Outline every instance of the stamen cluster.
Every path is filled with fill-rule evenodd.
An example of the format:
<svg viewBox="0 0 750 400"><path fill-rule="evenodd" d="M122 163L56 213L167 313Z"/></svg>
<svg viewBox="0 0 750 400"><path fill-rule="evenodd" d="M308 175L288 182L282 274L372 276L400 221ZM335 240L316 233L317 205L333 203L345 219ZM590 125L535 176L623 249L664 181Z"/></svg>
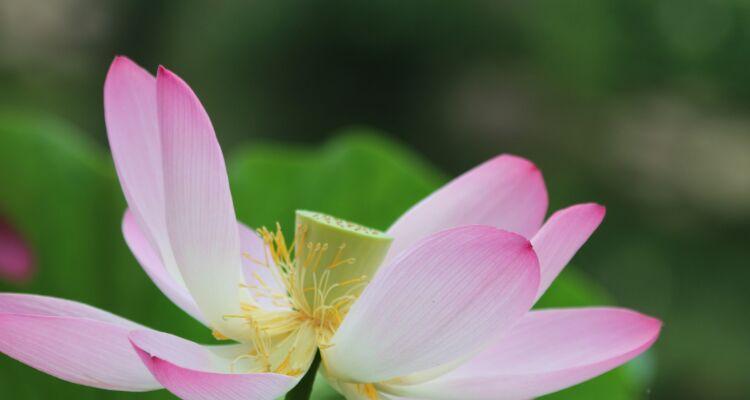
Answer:
<svg viewBox="0 0 750 400"><path fill-rule="evenodd" d="M267 250L263 260L257 260L244 252L245 257L266 270L266 280L256 270L252 273L255 283L240 285L250 292L249 300L241 302L241 314L224 316L228 318L241 318L247 323L254 348L250 352L235 359L235 366L242 362L249 362L249 370L256 372L270 372L293 375L302 373L318 348L324 349L333 345L329 341L368 280L365 275L337 282L330 278L335 269L354 264L357 260L352 257L344 257L346 243L339 244L332 258L325 256L331 247L328 243L307 241L309 226L298 223L295 232L295 239L289 246L278 223L274 232L264 227L258 230ZM268 304L261 304L258 299L268 299ZM269 276L273 281L267 282Z"/></svg>

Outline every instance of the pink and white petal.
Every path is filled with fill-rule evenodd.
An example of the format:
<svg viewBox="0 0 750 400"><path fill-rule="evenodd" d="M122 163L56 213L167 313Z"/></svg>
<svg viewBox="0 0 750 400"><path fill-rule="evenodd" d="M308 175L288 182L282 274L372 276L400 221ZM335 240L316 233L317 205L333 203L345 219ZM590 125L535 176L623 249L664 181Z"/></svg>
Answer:
<svg viewBox="0 0 750 400"><path fill-rule="evenodd" d="M103 310L78 302L59 298L37 295L10 293L0 293L0 313L7 314L20 314L44 316L52 316L82 318L89 319L122 326L128 329L139 329L143 328L141 325Z"/></svg>
<svg viewBox="0 0 750 400"><path fill-rule="evenodd" d="M606 212L605 208L597 204L590 203L577 205L555 212L547 221L531 241L539 259L541 275L541 280L537 298L541 297L557 276L601 223Z"/></svg>
<svg viewBox="0 0 750 400"><path fill-rule="evenodd" d="M546 189L541 173L535 165L526 159L510 155L501 155L486 162L463 174L414 206L397 220L387 232L395 239L388 257L394 257L419 240L435 232L454 227L475 224L487 225L517 233L529 238L539 229L546 213L548 201Z"/></svg>
<svg viewBox="0 0 750 400"><path fill-rule="evenodd" d="M135 221L134 216L130 211L126 211L123 221L123 231L126 242L134 255L147 274L162 292L179 307L200 322L207 325L205 320L186 287L172 278L164 268L161 260ZM273 292L284 293L284 288L279 283L271 268L267 267L272 261L263 254L266 247L261 238L253 231L242 224L238 223L243 258L242 262L244 275L246 284L258 287L266 286ZM273 304L269 298L255 298L257 303L267 308L280 308Z"/></svg>
<svg viewBox="0 0 750 400"><path fill-rule="evenodd" d="M129 345L127 337L129 330L120 325L83 318L14 314L0 314L0 351L5 354L34 368L61 379L78 384L104 389L127 391L146 391L162 388L141 363L137 355Z"/></svg>
<svg viewBox="0 0 750 400"><path fill-rule="evenodd" d="M485 226L469 226L451 229L433 234L403 253L378 272L354 305L331 341L333 345L323 353L329 373L339 379L356 382L377 382L436 367L460 358L472 356L514 325L531 307L539 282L538 262L528 240L516 234Z"/></svg>
<svg viewBox="0 0 750 400"><path fill-rule="evenodd" d="M133 329L143 329L140 325L102 310L77 302L41 296L1 293L0 298L0 351L5 354L32 367L64 380L83 385L112 390L135 391L155 390L161 387L142 364L128 341L128 333Z"/></svg>
<svg viewBox="0 0 750 400"><path fill-rule="evenodd" d="M267 246L258 234L243 224L239 222L239 233L242 252L242 270L246 285L251 296L257 304L266 309L289 309L292 304L282 304L280 299L274 297L273 294L285 295L286 289L274 266L274 262Z"/></svg>
<svg viewBox="0 0 750 400"><path fill-rule="evenodd" d="M29 246L18 231L8 222L0 217L0 279L16 283L23 283L29 281L32 277L34 273L35 267L34 255Z"/></svg>
<svg viewBox="0 0 750 400"><path fill-rule="evenodd" d="M118 175L125 197L137 223L153 247L157 249L165 261L167 272L180 283L182 279L172 258L165 220L165 203L162 160L162 148L157 115L157 98L155 77L127 58L119 55L111 64L104 86L104 98L105 118L110 146Z"/></svg>
<svg viewBox="0 0 750 400"><path fill-rule="evenodd" d="M205 320L192 297L183 283L176 280L168 272L164 266L160 257L136 222L133 214L128 209L123 218L122 229L126 243L137 260L147 274L161 291L174 303L183 310L200 322L206 324Z"/></svg>
<svg viewBox="0 0 750 400"><path fill-rule="evenodd" d="M270 373L232 373L231 359L225 354L220 355L209 347L201 346L192 342L167 334L153 331L135 331L130 334L131 343L144 363L160 383L171 392L182 399L189 400L242 400L246 399L271 400L283 395L297 383L299 378Z"/></svg>
<svg viewBox="0 0 750 400"><path fill-rule="evenodd" d="M209 118L198 99L186 83L170 71L160 66L157 75L157 98L159 126L161 133L167 228L175 259L187 287L209 325L227 337L238 339L243 331L242 322L238 319L225 319L224 315L240 313L241 254L238 230L223 156Z"/></svg>
<svg viewBox="0 0 750 400"><path fill-rule="evenodd" d="M502 340L455 370L431 381L417 385L389 385L388 391L405 396L441 400L470 398L479 400L514 399L528 399L561 390L592 378L610 370L630 360L648 349L657 340L661 327L659 320L629 310L613 308L583 308L554 310L532 311Z"/></svg>

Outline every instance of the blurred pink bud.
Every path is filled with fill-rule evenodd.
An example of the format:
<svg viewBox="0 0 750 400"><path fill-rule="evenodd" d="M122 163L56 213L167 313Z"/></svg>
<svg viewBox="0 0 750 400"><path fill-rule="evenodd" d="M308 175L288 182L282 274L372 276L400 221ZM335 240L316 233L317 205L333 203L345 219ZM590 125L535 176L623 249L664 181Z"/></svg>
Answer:
<svg viewBox="0 0 750 400"><path fill-rule="evenodd" d="M15 228L4 219L0 217L0 279L15 283L24 283L29 281L32 277L34 273L34 257L30 248Z"/></svg>

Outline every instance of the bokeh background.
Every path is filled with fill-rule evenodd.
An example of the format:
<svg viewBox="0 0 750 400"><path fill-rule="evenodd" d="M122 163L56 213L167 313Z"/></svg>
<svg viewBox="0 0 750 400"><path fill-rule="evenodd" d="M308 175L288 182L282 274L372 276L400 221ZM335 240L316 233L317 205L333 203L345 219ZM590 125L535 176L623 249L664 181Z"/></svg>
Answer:
<svg viewBox="0 0 750 400"><path fill-rule="evenodd" d="M160 62L182 76L199 94L213 121L228 160L238 216L254 225L291 220L290 210L306 205L381 228L442 182L494 155L507 152L530 158L545 172L552 210L578 202L597 201L608 206L608 218L562 276L560 286L546 301L549 306L602 303L627 306L664 319L663 337L645 357L584 387L559 393L556 398L740 399L750 397L750 318L750 267L750 5L743 0L423 1L187 1L1 0L0 5L0 214L26 236L39 255L36 278L26 285L0 284L3 290L36 292L82 300L166 331L208 341L204 332L159 294L126 250L118 228L124 205L108 153L102 108L102 84L113 55L123 53L153 71ZM168 394L113 394L62 383L2 356L0 360L0 390L3 398L169 398Z"/></svg>

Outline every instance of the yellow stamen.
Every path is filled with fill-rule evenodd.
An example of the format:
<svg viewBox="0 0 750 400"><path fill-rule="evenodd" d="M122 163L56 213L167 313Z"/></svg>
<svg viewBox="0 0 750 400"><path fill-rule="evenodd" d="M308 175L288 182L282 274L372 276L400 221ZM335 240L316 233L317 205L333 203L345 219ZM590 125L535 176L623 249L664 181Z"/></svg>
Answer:
<svg viewBox="0 0 750 400"><path fill-rule="evenodd" d="M213 329L211 333L214 338L221 341L228 340L230 339L217 330Z"/></svg>
<svg viewBox="0 0 750 400"><path fill-rule="evenodd" d="M358 384L357 386L360 392L361 393L366 396L369 400L378 400L379 396L377 391L375 387L372 383L367 383L369 384Z"/></svg>
<svg viewBox="0 0 750 400"><path fill-rule="evenodd" d="M232 369L238 368L239 363L250 365L251 372L271 372L290 375L302 373L318 348L325 349L334 345L330 340L368 280L367 274L375 271L386 254L391 238L377 231L317 213L298 212L294 241L288 245L278 222L273 231L265 227L257 230L267 249L264 253L265 261L257 260L247 252L242 255L254 264L267 268L268 273L250 272L251 281L239 285L251 293L250 300L240 303L241 313L223 317L240 319L246 322L253 350L232 360ZM374 386L364 385L363 389L372 400L378 398ZM330 246L335 246L336 252L328 252ZM217 339L225 337L216 332ZM363 255L359 259L352 255ZM272 304L270 308L263 304Z"/></svg>

